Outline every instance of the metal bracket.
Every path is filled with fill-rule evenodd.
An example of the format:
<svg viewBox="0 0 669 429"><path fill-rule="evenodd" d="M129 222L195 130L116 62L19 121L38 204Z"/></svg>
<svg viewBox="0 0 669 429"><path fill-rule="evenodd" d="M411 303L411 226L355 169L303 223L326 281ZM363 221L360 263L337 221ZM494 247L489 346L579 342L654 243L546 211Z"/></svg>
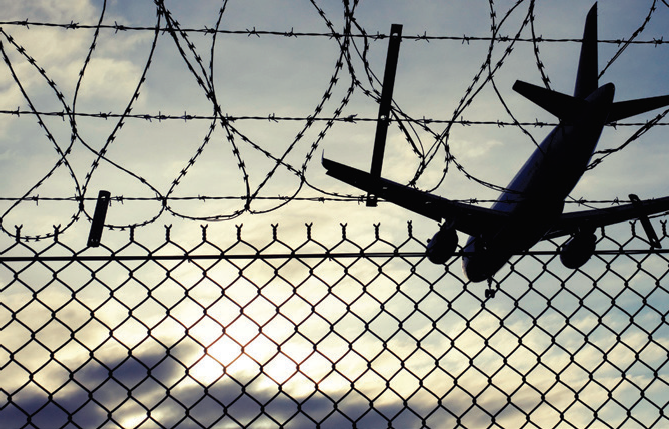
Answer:
<svg viewBox="0 0 669 429"><path fill-rule="evenodd" d="M98 247L101 242L101 237L105 222L106 215L110 200L110 192L102 189L99 193L93 218L88 240L88 247Z"/></svg>
<svg viewBox="0 0 669 429"><path fill-rule="evenodd" d="M647 236L649 242L652 248L656 248L658 249L662 247L659 239L651 224L647 215L643 211L643 203L636 194L630 194L629 197L631 201L633 206L637 211L638 218Z"/></svg>
<svg viewBox="0 0 669 429"><path fill-rule="evenodd" d="M400 47L402 31L402 25L392 23L387 55L378 116L374 146L370 174L375 178L380 178L382 167L388 127L390 120L390 113L391 105ZM377 207L377 196L371 193L368 193L365 206L372 207Z"/></svg>

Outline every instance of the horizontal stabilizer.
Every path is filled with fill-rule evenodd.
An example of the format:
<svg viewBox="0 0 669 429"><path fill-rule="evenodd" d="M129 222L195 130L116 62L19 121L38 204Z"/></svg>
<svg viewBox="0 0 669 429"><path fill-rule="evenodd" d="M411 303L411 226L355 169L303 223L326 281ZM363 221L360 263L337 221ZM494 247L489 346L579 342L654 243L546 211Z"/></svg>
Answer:
<svg viewBox="0 0 669 429"><path fill-rule="evenodd" d="M567 120L576 116L586 107L587 103L586 101L561 93L542 87L531 84L521 81L517 81L512 88L517 92L555 116L562 120Z"/></svg>
<svg viewBox="0 0 669 429"><path fill-rule="evenodd" d="M643 113L665 106L669 105L669 95L653 97L613 103L611 111L608 117L608 121L609 123L613 122Z"/></svg>

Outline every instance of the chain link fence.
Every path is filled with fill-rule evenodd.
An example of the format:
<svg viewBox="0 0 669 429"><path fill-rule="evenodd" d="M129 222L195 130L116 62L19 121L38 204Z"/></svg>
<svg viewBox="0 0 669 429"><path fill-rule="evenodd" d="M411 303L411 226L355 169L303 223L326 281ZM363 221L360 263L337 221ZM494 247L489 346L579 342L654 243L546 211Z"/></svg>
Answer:
<svg viewBox="0 0 669 429"><path fill-rule="evenodd" d="M644 238L624 224L621 235L599 230L598 253L580 271L564 270L555 254L557 243L545 243L532 252L512 259L488 287L496 288L495 298L485 299L485 284L469 284L462 278L459 256L443 266L432 265L423 258L424 237L416 238L409 223L408 233L401 239L386 237L378 224L367 237L350 238L345 226L318 239L311 225L288 241L274 225L265 241L247 240L240 225L217 243L202 226L202 239L190 246L179 245L166 226L164 243L143 246L132 230L118 247L73 248L58 237L29 242L6 239L0 258L0 426L6 428L237 428L288 428L617 427L668 427L669 360L667 315L669 259L662 251L650 252Z"/></svg>

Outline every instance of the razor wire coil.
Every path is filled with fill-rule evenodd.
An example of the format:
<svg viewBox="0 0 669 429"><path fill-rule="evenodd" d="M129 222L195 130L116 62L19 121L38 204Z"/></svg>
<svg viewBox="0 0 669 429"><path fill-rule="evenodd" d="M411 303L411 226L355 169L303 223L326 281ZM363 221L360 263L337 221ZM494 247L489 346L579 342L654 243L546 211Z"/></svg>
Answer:
<svg viewBox="0 0 669 429"><path fill-rule="evenodd" d="M33 118L44 131L57 157L55 164L20 196L6 198L14 202L7 206L0 219L6 218L21 205L40 198L40 189L52 180L57 171L66 170L70 177L73 190L70 197L81 202L88 199L90 183L103 163L136 182L138 187L154 195L154 200L161 203L142 221L125 225L106 225L114 228L149 225L165 214L197 221L231 220L245 213L265 213L282 207L294 200L315 201L349 201L351 196L319 188L307 179L306 172L329 132L336 124L373 122L378 119L343 113L353 94L361 94L377 103L380 97L380 84L369 62L370 44L388 39L384 33L371 34L355 19L359 1L343 1L341 7L342 29L337 27L316 0L309 2L327 30L323 32L308 32L293 28L289 31L223 28L222 22L228 3L223 1L214 25L195 28L182 27L162 0L154 0L156 16L154 26L137 26L116 22L110 23L106 17L107 3L102 0L98 24L75 22L42 22L29 19L0 21L1 52L16 86L20 88L29 108L3 109L0 115ZM243 37L250 38L277 37L284 39L318 37L333 40L339 48L331 78L312 114L305 116L227 114L213 87L215 45L222 37ZM467 179L500 192L505 188L472 175L450 150L449 141L452 126L490 126L519 128L529 139L534 140L527 128L556 125L545 121L523 122L510 115L512 120L467 120L464 114L483 87L492 86L503 106L505 102L495 87L494 77L514 50L515 43L533 43L536 64L546 86L550 88L550 80L541 58L540 43L579 43L579 38L552 38L538 35L535 26L535 1L520 0L505 10L489 1L490 36L463 35L403 35L403 43L427 43L439 41L488 44L487 55L450 118L414 118L402 111L401 106L394 105L390 121L397 126L419 161L417 170L407 184L414 186L428 166L443 162L443 175L428 191L436 190L452 166ZM209 128L203 135L199 146L172 180L167 190L108 156L109 150L118 142L120 129L132 119L148 122L175 120L209 122ZM99 112L81 111L77 106L80 86L102 39L120 32L140 32L154 35L141 76L123 111ZM194 80L211 105L213 114L189 113L136 113L136 105L152 66L157 42L170 38ZM213 132L222 131L231 155L236 161L245 195L211 195L200 199L240 200L244 204L230 211L204 216L175 208L170 201L185 201L194 197L176 195L184 178L202 159L202 153L213 144ZM57 83L13 34L14 30L35 31L40 28L54 28L66 31L93 31L90 45L79 74L73 99L68 101ZM305 124L287 147L278 152L252 138L235 125L243 121L295 122ZM62 110L39 110L14 68L19 61L29 64L52 90ZM630 46L651 45L661 49L666 44L662 37L643 40L639 37L658 9L659 2L652 1L644 20L628 38L599 40L618 47L618 51L608 62L602 73ZM664 126L665 111L647 122L618 123L613 126L637 128L632 136L617 147L598 152L589 167L594 168L609 156L622 150L656 125ZM85 118L114 121L115 125L102 146L95 147L81 135L76 122ZM250 178L257 175L249 169L242 153L242 146L269 159L273 166L251 186ZM280 170L298 178L298 186L278 197L268 197L262 193L274 180ZM86 147L94 159L85 174L72 167L72 150L79 146ZM45 118L63 118L71 129L69 142L56 137ZM290 161L297 147L317 123L319 128L305 150L302 163ZM79 220L92 218L85 206L79 205L61 228L61 234ZM524 15L523 23L510 35L506 34L506 21L514 14ZM210 45L196 44L190 39L197 34L210 37ZM337 87L345 93L339 102L331 100ZM276 201L267 208L256 208L255 201ZM10 226L0 222L0 228L9 236L15 235ZM492 53L500 44L503 48L502 57L494 59ZM211 54L208 64L199 51L209 48ZM306 190L319 196L303 197ZM52 201L67 201L56 196ZM324 112L327 104L332 114ZM38 236L52 236L47 231ZM25 238L37 237L26 233ZM529 31L532 37L522 36Z"/></svg>

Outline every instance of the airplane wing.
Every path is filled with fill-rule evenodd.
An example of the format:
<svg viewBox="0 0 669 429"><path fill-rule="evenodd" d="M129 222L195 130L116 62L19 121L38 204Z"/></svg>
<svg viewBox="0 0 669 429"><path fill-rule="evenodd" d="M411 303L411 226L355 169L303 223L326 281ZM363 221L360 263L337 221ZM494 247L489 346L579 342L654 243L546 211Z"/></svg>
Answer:
<svg viewBox="0 0 669 429"><path fill-rule="evenodd" d="M493 230L498 228L508 216L507 213L463 203L453 201L404 185L382 178L377 178L368 173L323 157L322 164L326 169L328 175L404 208L437 221L444 219L452 223L456 229L468 235L477 236L489 229Z"/></svg>
<svg viewBox="0 0 669 429"><path fill-rule="evenodd" d="M634 219L646 217L650 215L669 211L669 197L640 201L636 203L620 205L613 207L598 209L592 209L581 211L565 213L560 217L554 226L543 239L549 239L572 234L584 229L590 229L594 230L598 228Z"/></svg>

